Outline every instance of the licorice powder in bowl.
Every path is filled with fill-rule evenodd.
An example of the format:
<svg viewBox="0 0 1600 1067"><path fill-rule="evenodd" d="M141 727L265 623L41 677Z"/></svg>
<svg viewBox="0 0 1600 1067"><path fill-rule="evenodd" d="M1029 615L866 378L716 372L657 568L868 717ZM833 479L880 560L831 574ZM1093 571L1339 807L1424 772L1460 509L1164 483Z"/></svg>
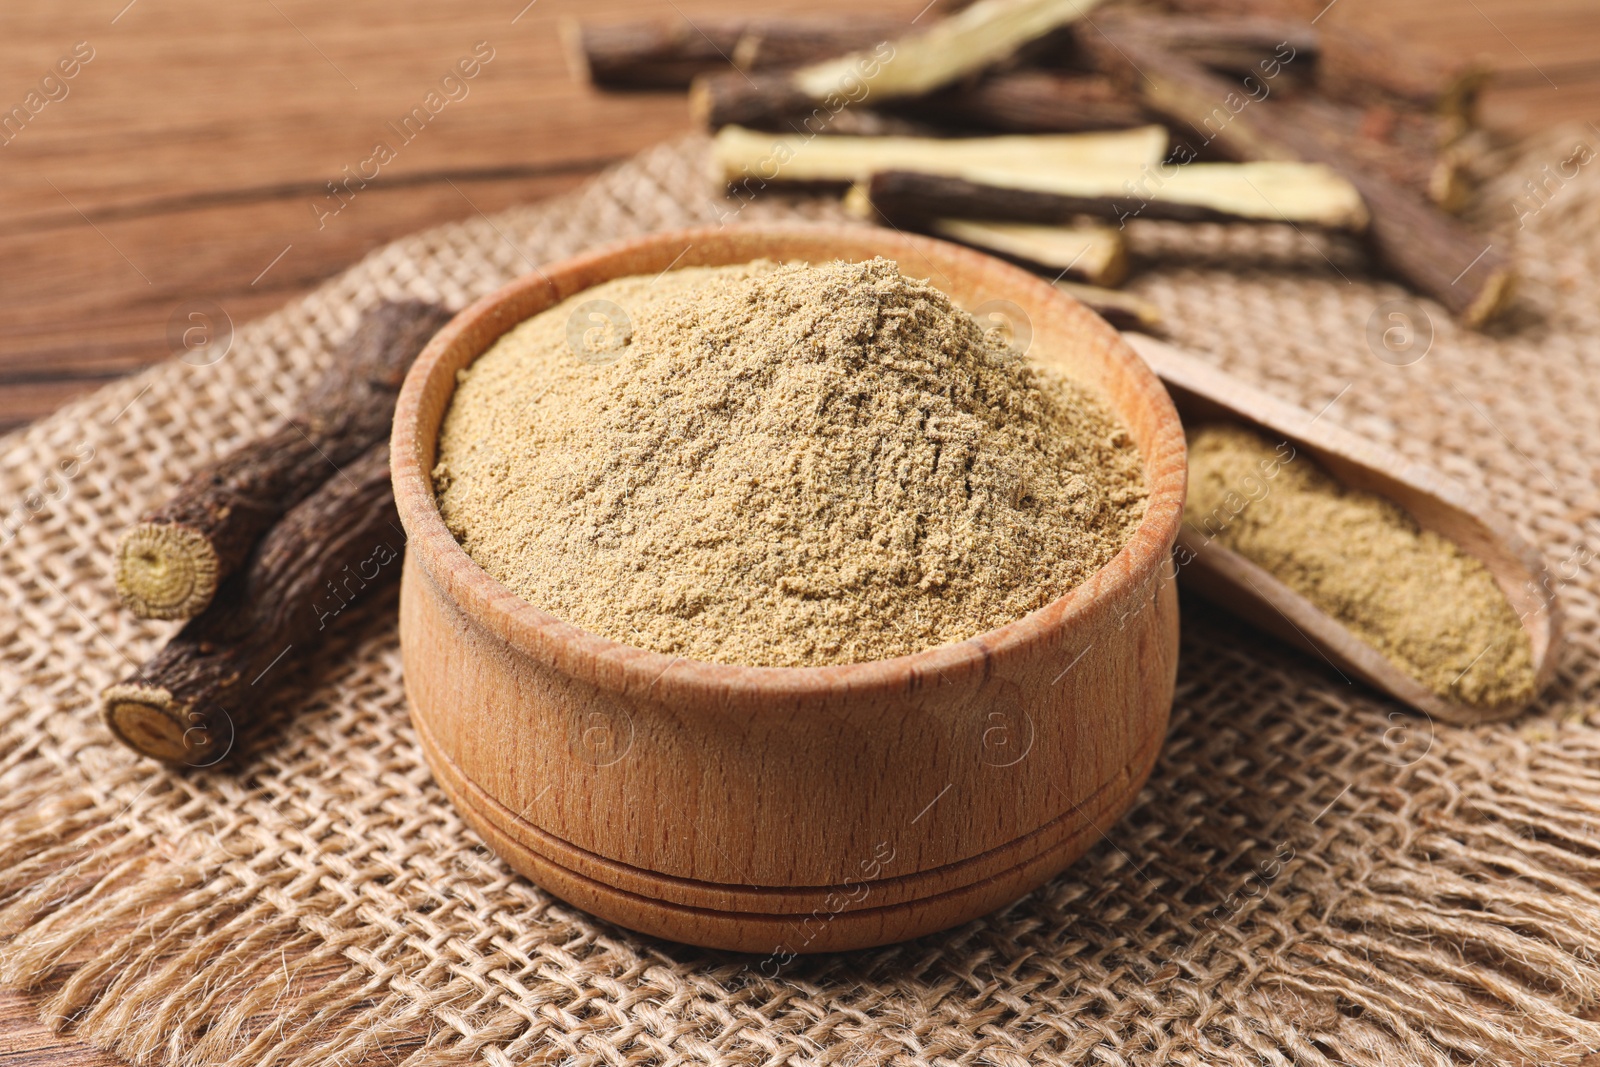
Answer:
<svg viewBox="0 0 1600 1067"><path fill-rule="evenodd" d="M440 513L471 558L524 599L579 627L626 644L691 659L757 666L816 666L883 659L960 641L1013 621L1063 595L1115 556L1141 521L1147 496L1143 470L1130 435L1092 391L1050 368L1015 357L942 292L876 259L811 265L758 262L617 279L586 291L516 326L462 373L442 427L434 481Z"/></svg>

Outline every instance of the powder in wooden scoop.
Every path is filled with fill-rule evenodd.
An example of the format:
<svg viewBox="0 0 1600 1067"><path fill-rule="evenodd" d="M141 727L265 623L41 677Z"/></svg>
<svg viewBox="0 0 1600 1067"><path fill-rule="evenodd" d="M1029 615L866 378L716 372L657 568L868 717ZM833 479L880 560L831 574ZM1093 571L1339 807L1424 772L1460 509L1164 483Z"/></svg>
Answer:
<svg viewBox="0 0 1600 1067"><path fill-rule="evenodd" d="M1263 436L1237 425L1213 424L1197 427L1189 436L1189 488L1184 521L1193 529L1256 563L1343 624L1436 694L1467 705L1488 707L1531 700L1535 681L1530 643L1518 617L1484 565L1446 537L1420 527L1404 510L1385 498L1341 485L1304 455L1280 450Z"/></svg>
<svg viewBox="0 0 1600 1067"><path fill-rule="evenodd" d="M1120 551L1143 515L1146 493L1141 463L1126 430L1082 385L1011 356L938 289L902 276L892 261L695 268L604 283L515 327L463 373L441 433L435 484L443 518L474 561L527 600L582 628L639 647L701 660L767 666L813 666L887 658L967 638L1017 619L1070 590Z"/></svg>

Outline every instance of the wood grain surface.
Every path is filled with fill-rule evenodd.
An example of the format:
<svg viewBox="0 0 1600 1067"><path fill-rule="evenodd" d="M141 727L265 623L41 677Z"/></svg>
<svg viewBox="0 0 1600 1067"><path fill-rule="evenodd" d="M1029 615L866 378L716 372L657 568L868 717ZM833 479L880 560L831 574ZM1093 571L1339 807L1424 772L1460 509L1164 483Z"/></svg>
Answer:
<svg viewBox="0 0 1600 1067"><path fill-rule="evenodd" d="M725 15L749 10L734 0L532 0L501 0L477 5L267 0L224 6L195 0L95 0L81 5L7 4L0 8L0 114L21 105L59 61L93 53L25 125L0 128L0 430L37 418L73 395L169 355L166 321L189 300L211 299L238 324L276 308L387 241L429 225L542 198L573 187L606 165L691 126L681 93L598 94L572 81L556 32L561 17L621 18ZM362 167L382 139L395 153L335 216L328 186ZM391 127L436 91L446 104L405 143ZM447 94L440 83L480 41L493 56ZM763 6L771 11L848 12L846 0L788 0ZM895 0L884 9L909 21L922 5L916 0Z"/></svg>
<svg viewBox="0 0 1600 1067"><path fill-rule="evenodd" d="M0 430L23 424L112 378L168 356L167 321L187 300L213 299L238 323L274 309L389 240L416 229L568 190L609 162L690 127L681 95L598 95L571 82L561 57L555 21L577 13L594 19L746 13L752 5L726 0L504 0L477 5L361 0L335 5L303 0L253 0L224 6L197 0L89 0L80 4L0 4L0 111L10 112L81 41L95 50L58 100L51 101L0 146ZM1326 17L1351 20L1469 54L1489 54L1502 78L1484 104L1495 125L1526 129L1566 120L1600 120L1600 8L1585 0L1419 0L1403 5L1366 0L1335 0ZM464 99L451 102L346 209L319 230L313 209L345 167L361 164L386 126L414 107L480 39L496 49ZM118 1063L42 1027L33 998L0 988L0 1066ZM848 0L784 0L759 4L764 12L853 12ZM879 6L909 19L923 2L894 0Z"/></svg>
<svg viewBox="0 0 1600 1067"><path fill-rule="evenodd" d="M39 1018L39 1007L32 996L0 986L0 1067L121 1067L123 1060L53 1033Z"/></svg>

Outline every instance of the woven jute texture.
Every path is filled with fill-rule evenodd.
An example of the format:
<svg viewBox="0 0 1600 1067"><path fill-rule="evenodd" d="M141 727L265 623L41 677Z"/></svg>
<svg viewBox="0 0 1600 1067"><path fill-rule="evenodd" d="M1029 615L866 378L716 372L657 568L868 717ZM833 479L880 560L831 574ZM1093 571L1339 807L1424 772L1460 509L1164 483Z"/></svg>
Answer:
<svg viewBox="0 0 1600 1067"><path fill-rule="evenodd" d="M1600 456L1600 179L1580 173L1516 225L1522 183L1572 153L1555 137L1498 162L1475 221L1517 260L1527 281L1512 321L1487 335L1465 332L1424 302L1435 335L1426 358L1402 368L1375 358L1366 339L1375 308L1408 294L1372 275L1354 245L1281 226L1136 225L1137 289L1164 309L1176 340L1248 380L1472 484L1546 554L1572 633L1556 684L1533 710L1510 723L1466 729L1426 722L1207 608L1186 605L1178 695L1165 752L1135 808L1079 863L1035 893L975 923L904 945L784 963L668 945L596 921L513 874L464 826L432 781L407 717L391 599L373 604L297 678L224 769L171 773L114 745L96 716L96 694L159 646L168 626L134 621L115 607L108 566L116 533L194 467L280 419L363 309L382 298L413 296L459 306L540 263L655 228L834 212L828 204L770 201L734 214L706 185L700 140L657 147L556 202L442 227L390 245L281 313L240 327L228 356L208 367L175 361L105 389L0 444L0 500L8 510L0 578L0 978L35 989L61 1027L141 1063L303 1065L494 1063L793 1065L960 1064L1575 1064L1600 1044L1600 560L1600 500L1593 485Z"/></svg>

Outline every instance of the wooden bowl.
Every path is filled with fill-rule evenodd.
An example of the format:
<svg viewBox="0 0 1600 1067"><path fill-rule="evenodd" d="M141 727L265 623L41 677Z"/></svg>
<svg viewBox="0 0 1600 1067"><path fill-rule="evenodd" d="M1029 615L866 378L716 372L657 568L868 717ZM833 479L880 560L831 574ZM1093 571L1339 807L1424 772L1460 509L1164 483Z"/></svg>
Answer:
<svg viewBox="0 0 1600 1067"><path fill-rule="evenodd" d="M408 539L401 602L401 646L413 719L436 778L464 817L510 865L561 898L624 927L703 946L788 955L877 945L939 930L983 914L1037 887L1087 851L1130 805L1158 756L1173 696L1179 622L1170 553L1181 519L1186 473L1184 436L1165 388L1118 334L1086 308L1029 273L954 244L860 227L783 226L676 232L639 238L525 276L463 311L426 348L408 375L397 406L392 444L393 485ZM756 668L698 662L640 650L586 632L521 599L472 562L441 521L429 475L457 374L517 323L575 293L612 278L766 258L815 262L890 257L908 275L927 278L969 309L1005 300L1031 323L1031 357L1057 365L1100 394L1131 432L1148 471L1149 511L1125 549L1077 588L1026 617L963 642L884 661L814 668Z"/></svg>

